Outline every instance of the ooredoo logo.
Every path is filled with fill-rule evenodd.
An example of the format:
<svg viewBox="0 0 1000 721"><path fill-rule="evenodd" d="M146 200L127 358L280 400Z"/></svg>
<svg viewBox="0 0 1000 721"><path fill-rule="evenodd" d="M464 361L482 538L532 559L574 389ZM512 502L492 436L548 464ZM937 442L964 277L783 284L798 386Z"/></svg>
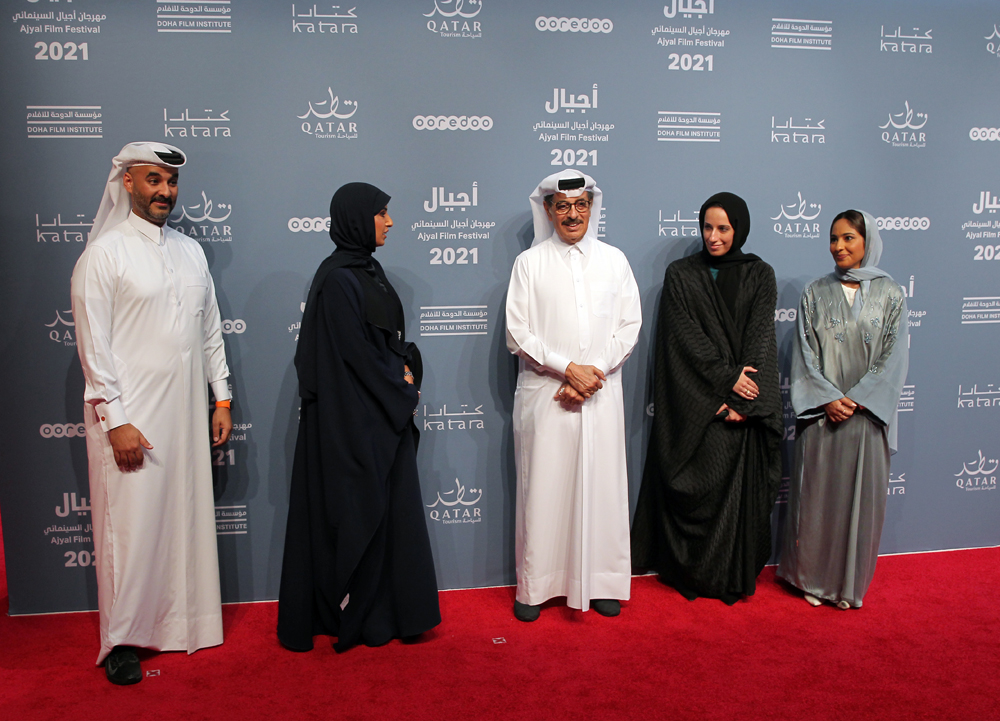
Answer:
<svg viewBox="0 0 1000 721"><path fill-rule="evenodd" d="M876 222L879 230L928 230L930 227L930 219L926 217L877 217Z"/></svg>
<svg viewBox="0 0 1000 721"><path fill-rule="evenodd" d="M575 32L610 33L613 29L613 22L609 19L601 19L595 18L591 19L583 18L551 17L539 16L535 22L536 29L540 31L561 32Z"/></svg>
<svg viewBox="0 0 1000 721"><path fill-rule="evenodd" d="M241 334L245 332L246 328L246 322L242 319L238 319L232 320L226 319L221 322L222 332L226 334L233 334L231 333Z"/></svg>
<svg viewBox="0 0 1000 721"><path fill-rule="evenodd" d="M774 318L775 322L793 322L797 320L797 308L791 308L789 309L776 309Z"/></svg>
<svg viewBox="0 0 1000 721"><path fill-rule="evenodd" d="M69 423L65 424L42 424L39 429L40 435L44 438L62 438L85 437L86 433L85 424L81 423Z"/></svg>
<svg viewBox="0 0 1000 721"><path fill-rule="evenodd" d="M489 131L493 126L493 119L489 116L432 116L417 115L413 119L412 124L415 129L420 130L478 130Z"/></svg>
<svg viewBox="0 0 1000 721"><path fill-rule="evenodd" d="M307 218L302 218L294 217L289 219L287 226L291 232L325 232L329 231L331 221L330 217L320 218L321 217Z"/></svg>
<svg viewBox="0 0 1000 721"><path fill-rule="evenodd" d="M984 127L978 128L973 127L969 133L970 139L974 141L996 141L1000 140L1000 128L988 128Z"/></svg>

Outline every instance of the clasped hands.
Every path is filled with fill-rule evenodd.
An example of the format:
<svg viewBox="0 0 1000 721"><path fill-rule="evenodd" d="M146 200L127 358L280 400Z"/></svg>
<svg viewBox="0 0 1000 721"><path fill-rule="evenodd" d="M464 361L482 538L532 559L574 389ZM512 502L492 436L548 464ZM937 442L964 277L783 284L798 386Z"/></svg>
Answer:
<svg viewBox="0 0 1000 721"><path fill-rule="evenodd" d="M748 400L753 400L759 395L759 388L756 383L747 376L747 373L756 373L758 370L750 366L745 366L741 372L739 377L733 387L733 392ZM724 403L717 412L716 415L727 414L724 420L727 422L744 422L748 418L734 410Z"/></svg>
<svg viewBox="0 0 1000 721"><path fill-rule="evenodd" d="M153 450L153 446L135 426L130 423L108 430L108 436L113 452L115 461L121 471L126 472L138 470L143 466L144 458L143 449ZM225 443L229 438L232 428L231 409L224 407L217 407L213 413L211 425L213 436L212 446L217 447Z"/></svg>
<svg viewBox="0 0 1000 721"><path fill-rule="evenodd" d="M865 409L846 396L842 398L825 404L824 409L828 418L832 422L839 423L851 417L857 409Z"/></svg>
<svg viewBox="0 0 1000 721"><path fill-rule="evenodd" d="M606 381L606 376L602 370L592 365L580 365L570 362L565 371L566 382L562 384L553 399L569 406L581 405L597 391L603 387L602 381Z"/></svg>

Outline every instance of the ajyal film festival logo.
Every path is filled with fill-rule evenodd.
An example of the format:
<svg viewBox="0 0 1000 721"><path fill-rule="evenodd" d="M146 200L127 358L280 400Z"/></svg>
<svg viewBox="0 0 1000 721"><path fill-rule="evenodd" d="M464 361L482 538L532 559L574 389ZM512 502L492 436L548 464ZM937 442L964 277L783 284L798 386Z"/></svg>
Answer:
<svg viewBox="0 0 1000 721"><path fill-rule="evenodd" d="M300 129L304 134L320 139L335 140L352 140L358 138L358 123L354 117L359 108L357 100L341 99L333 93L332 86L328 86L326 98L316 101L307 101L309 107L304 114L296 116L301 122Z"/></svg>
<svg viewBox="0 0 1000 721"><path fill-rule="evenodd" d="M456 477L455 482L455 488L444 492L437 492L435 502L425 505L429 510L428 514L431 519L444 525L470 523L479 523L482 519L482 509L478 506L483 494L483 489L467 488Z"/></svg>

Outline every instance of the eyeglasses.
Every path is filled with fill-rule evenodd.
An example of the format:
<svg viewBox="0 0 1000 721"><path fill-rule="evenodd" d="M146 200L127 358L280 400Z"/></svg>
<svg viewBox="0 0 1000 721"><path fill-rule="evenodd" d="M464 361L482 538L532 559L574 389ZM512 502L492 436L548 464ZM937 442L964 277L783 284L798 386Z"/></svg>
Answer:
<svg viewBox="0 0 1000 721"><path fill-rule="evenodd" d="M565 201L559 201L553 204L553 209L557 215L564 215L569 213L571 207L575 207L577 211L582 214L589 212L593 201L581 199L572 203Z"/></svg>

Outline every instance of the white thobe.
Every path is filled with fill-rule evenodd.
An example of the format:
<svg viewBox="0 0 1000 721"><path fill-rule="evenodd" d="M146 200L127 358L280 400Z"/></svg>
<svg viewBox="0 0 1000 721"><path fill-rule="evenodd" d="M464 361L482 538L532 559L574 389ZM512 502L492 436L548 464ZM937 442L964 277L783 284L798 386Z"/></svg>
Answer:
<svg viewBox="0 0 1000 721"><path fill-rule="evenodd" d="M222 643L221 603L208 418L208 384L218 401L230 398L227 367L214 286L203 250L197 242L172 229L162 229L130 213L128 219L88 243L73 271L71 291L78 346L86 384L84 414L88 452L100 624L101 646L99 664L116 644L163 650L194 650ZM155 448L144 451L143 467L123 474L115 462L107 430L131 422Z"/></svg>
<svg viewBox="0 0 1000 721"><path fill-rule="evenodd" d="M565 596L569 607L587 610L592 599L629 599L631 573L623 395L620 368L635 346L641 324L640 294L626 257L620 250L588 236L570 246L554 235L517 256L510 281L506 306L507 348L521 358L513 414L517 477L515 547L518 602L536 606L552 597ZM601 388L581 406L568 410L554 399L570 362L599 367L608 377Z"/></svg>

